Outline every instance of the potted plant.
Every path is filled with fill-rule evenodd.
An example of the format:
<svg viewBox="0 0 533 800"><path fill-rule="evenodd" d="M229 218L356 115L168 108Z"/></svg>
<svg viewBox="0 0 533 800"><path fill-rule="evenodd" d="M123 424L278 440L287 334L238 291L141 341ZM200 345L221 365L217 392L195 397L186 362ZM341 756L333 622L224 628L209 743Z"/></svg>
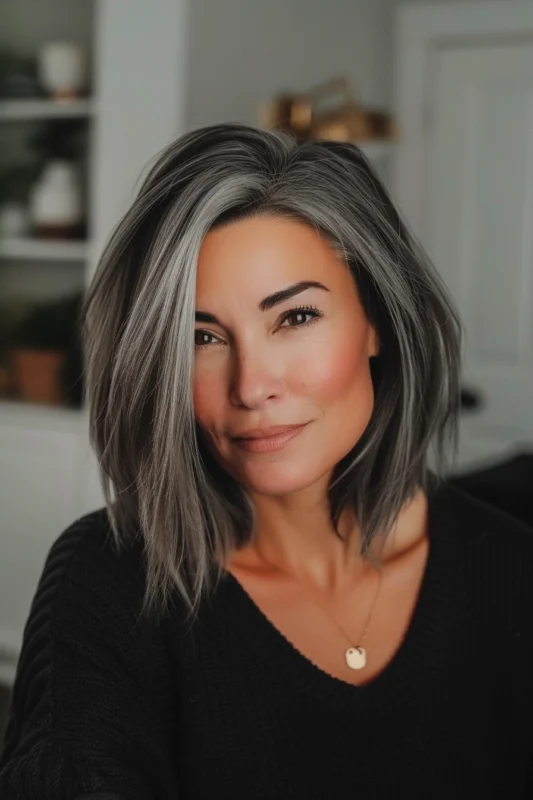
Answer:
<svg viewBox="0 0 533 800"><path fill-rule="evenodd" d="M23 400L36 403L54 405L71 404L71 388L66 381L67 366L70 382L72 374L72 354L79 351L78 317L81 299L81 295L77 294L33 306L15 328L10 349L18 397ZM81 374L81 361L79 366Z"/></svg>

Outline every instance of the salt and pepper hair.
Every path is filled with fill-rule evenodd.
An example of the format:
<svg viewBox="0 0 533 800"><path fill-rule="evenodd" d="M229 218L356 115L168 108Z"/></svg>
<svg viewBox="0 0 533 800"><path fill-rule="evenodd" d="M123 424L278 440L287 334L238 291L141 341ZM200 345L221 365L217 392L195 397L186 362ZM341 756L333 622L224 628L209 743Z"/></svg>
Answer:
<svg viewBox="0 0 533 800"><path fill-rule="evenodd" d="M147 578L143 611L163 612L176 591L193 616L202 598L216 586L228 554L254 537L254 512L245 490L213 461L196 426L192 397L196 271L199 250L206 233L219 226L257 215L273 215L305 222L324 235L343 257L352 274L368 318L377 330L381 352L370 361L376 401L371 419L359 442L334 470L328 491L334 530L344 509L355 511L363 534L363 556L374 537L388 533L402 506L426 483L428 475L439 478L448 464L446 454L455 447L459 384L461 326L441 281L360 150L352 144L329 141L298 141L284 133L266 131L242 124L220 124L191 131L170 145L154 159L133 203L108 240L85 298L83 322L91 437L99 462L111 529L118 547L138 538L146 552Z"/></svg>

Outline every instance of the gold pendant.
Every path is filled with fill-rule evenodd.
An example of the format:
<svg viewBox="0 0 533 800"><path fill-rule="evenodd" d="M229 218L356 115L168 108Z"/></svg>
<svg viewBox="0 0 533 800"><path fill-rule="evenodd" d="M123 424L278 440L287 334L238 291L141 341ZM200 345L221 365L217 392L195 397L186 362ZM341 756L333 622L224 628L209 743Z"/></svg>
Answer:
<svg viewBox="0 0 533 800"><path fill-rule="evenodd" d="M352 647L347 649L345 654L346 660L348 667L353 670L359 670L365 667L366 663L366 650L362 647Z"/></svg>

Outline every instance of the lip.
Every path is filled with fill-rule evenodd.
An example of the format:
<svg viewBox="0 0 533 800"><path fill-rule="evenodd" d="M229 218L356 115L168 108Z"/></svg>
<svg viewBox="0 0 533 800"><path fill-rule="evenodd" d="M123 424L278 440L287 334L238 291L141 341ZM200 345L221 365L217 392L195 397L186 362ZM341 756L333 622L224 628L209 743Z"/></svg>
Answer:
<svg viewBox="0 0 533 800"><path fill-rule="evenodd" d="M289 424L265 427L258 427L236 435L231 438L240 439L262 439L267 438L281 434L286 433L287 431L302 427L305 423L301 424Z"/></svg>
<svg viewBox="0 0 533 800"><path fill-rule="evenodd" d="M256 428L236 437L232 437L236 445L242 449L251 452L272 452L282 448L301 433L308 423L296 425L290 425L272 426L268 428Z"/></svg>

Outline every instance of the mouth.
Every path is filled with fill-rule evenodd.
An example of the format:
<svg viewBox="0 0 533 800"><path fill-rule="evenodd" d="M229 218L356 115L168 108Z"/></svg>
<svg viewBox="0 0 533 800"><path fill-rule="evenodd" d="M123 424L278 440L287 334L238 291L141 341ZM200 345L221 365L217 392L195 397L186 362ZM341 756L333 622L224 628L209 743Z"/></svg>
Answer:
<svg viewBox="0 0 533 800"><path fill-rule="evenodd" d="M274 426L270 428L256 429L248 432L244 435L233 437L232 440L239 448L249 452L261 453L264 452L271 452L282 449L284 447L301 433L308 423L298 425Z"/></svg>

